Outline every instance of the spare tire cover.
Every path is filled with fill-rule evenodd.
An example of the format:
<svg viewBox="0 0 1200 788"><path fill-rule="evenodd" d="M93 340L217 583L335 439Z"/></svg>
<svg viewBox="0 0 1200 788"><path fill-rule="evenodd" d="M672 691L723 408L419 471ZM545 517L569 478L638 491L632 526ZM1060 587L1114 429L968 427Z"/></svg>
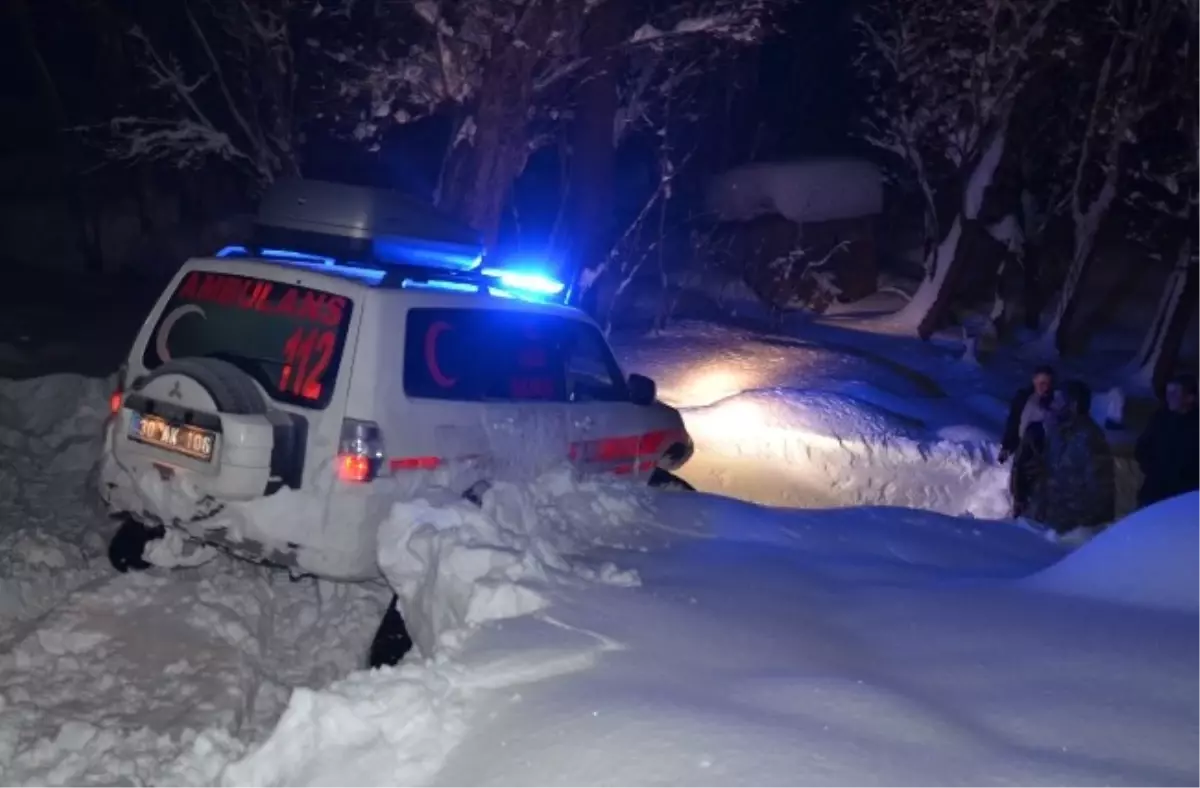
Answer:
<svg viewBox="0 0 1200 788"><path fill-rule="evenodd" d="M182 405L241 415L261 415L267 412L268 404L261 390L248 375L230 362L213 358L184 358L169 361L151 372L136 386L136 390L156 399L170 398L179 400Z"/></svg>

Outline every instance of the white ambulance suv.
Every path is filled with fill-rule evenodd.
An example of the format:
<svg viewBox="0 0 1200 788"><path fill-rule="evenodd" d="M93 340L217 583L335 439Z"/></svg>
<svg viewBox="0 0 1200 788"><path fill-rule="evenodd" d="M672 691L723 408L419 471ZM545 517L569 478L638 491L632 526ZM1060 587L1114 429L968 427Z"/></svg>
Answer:
<svg viewBox="0 0 1200 788"><path fill-rule="evenodd" d="M562 455L583 473L609 473L660 486L683 485L669 472L687 461L693 449L678 412L658 402L652 380L622 372L600 330L584 313L561 304L562 286L523 271L485 269L478 238L425 206L391 193L312 181L289 181L274 187L260 210L253 244L186 262L154 306L120 371L99 472L100 493L112 515L122 520L110 553L117 569L145 568L144 545L174 529L188 541L209 544L250 560L287 567L294 575L353 581L377 578L376 532L400 486L389 482L479 458L489 452L489 425L535 413L552 414L564 427Z"/></svg>

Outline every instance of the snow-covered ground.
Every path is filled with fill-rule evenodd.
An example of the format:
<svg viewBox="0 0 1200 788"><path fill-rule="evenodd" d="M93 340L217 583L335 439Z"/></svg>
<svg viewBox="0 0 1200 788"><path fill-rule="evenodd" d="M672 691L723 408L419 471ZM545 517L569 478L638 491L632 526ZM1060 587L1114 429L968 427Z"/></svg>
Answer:
<svg viewBox="0 0 1200 788"><path fill-rule="evenodd" d="M367 646L389 597L383 585L323 585L222 557L197 568L116 576L102 553L110 529L86 492L110 385L105 380L63 375L0 384L0 784L746 784L919 783L1194 784L1198 783L1197 495L1137 513L1073 552L1017 525L980 519L1004 514L1004 470L994 463L995 419L968 399L941 397L930 379L869 353L844 355L804 342L690 324L617 349L627 367L656 376L663 398L682 407L699 452L684 474L706 488L746 499L651 491L611 482L578 483L565 468L495 486L480 509L436 487L397 507L380 538L379 562L396 591L419 649L395 669L363 671ZM750 501L840 507L797 511L759 506Z"/></svg>
<svg viewBox="0 0 1200 788"><path fill-rule="evenodd" d="M680 408L698 451L680 474L702 490L769 505L816 507L871 505L902 505L954 515L999 518L1009 515L1008 466L996 462L1008 399L1029 373L986 375L941 345L812 323L793 326L789 337L696 321L683 321L653 336L614 336L614 347L625 368L656 378L661 400ZM1136 433L1125 431L1108 434L1117 453L1118 513L1132 511L1141 476L1127 448ZM1096 417L1103 421L1104 393L1096 396Z"/></svg>
<svg viewBox="0 0 1200 788"><path fill-rule="evenodd" d="M884 356L689 321L652 337L616 342L616 350L627 368L655 377L663 400L681 409L698 451L680 474L701 489L764 504L812 507L860 505L902 505L957 515L1002 518L1008 515L1007 468L996 463L998 425L960 401L945 396L931 377L911 371Z"/></svg>

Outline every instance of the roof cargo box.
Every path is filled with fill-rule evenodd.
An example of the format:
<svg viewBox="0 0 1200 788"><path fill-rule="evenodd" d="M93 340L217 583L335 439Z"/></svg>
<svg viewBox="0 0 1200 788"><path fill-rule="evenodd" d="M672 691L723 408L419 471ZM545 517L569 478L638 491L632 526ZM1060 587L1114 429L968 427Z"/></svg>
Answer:
<svg viewBox="0 0 1200 788"><path fill-rule="evenodd" d="M285 179L275 183L263 198L255 223L254 242L260 248L285 249L342 260L389 265L410 265L469 270L479 266L484 248L479 233L444 213L418 200L393 191L313 180Z"/></svg>

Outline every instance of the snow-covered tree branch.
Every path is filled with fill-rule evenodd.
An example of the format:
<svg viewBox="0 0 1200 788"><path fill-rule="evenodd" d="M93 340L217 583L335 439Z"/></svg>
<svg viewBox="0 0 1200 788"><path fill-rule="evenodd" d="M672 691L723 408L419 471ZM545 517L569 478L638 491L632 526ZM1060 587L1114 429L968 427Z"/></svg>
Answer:
<svg viewBox="0 0 1200 788"><path fill-rule="evenodd" d="M241 168L253 183L263 187L280 175L298 172L295 117L296 77L289 18L297 10L293 0L209 0L183 6L185 46L166 48L145 27L134 26L127 32L137 45L137 66L145 77L146 95L133 108L85 130L110 159L128 162L149 161L166 162L182 168L197 166L208 160L219 159ZM176 51L192 51L195 55L186 61Z"/></svg>
<svg viewBox="0 0 1200 788"><path fill-rule="evenodd" d="M587 0L423 0L412 5L412 21L380 58L378 49L354 40L328 54L345 68L331 95L345 101L338 119L354 137L372 144L392 125L453 108L458 118L439 191L439 201L491 235L496 231L502 201L534 148L557 135L556 126L571 117L577 87L604 69L618 69L625 101L613 128L619 141L653 113L649 105L679 92L681 82L698 79L714 65L722 51L758 42L769 27L772 8L792 0L685 0L659 5L628 4L634 18L621 22L630 31L608 50L584 54L579 42L598 5Z"/></svg>
<svg viewBox="0 0 1200 788"><path fill-rule="evenodd" d="M1153 319L1148 328L1139 351L1130 364L1130 376L1136 385L1160 392L1170 374L1196 310L1200 286L1200 241L1197 237L1197 223L1200 219L1200 122L1195 113L1200 85L1189 77L1197 72L1198 46L1195 7L1193 3L1189 9L1191 26L1176 28L1186 32L1178 47L1167 47L1181 67L1163 104L1151 121L1160 132L1153 149L1158 155L1144 156L1132 173L1134 188L1126 196L1135 211L1158 220L1147 223L1148 248L1161 249L1163 237L1176 240L1177 250Z"/></svg>
<svg viewBox="0 0 1200 788"><path fill-rule="evenodd" d="M1096 75L1079 80L1085 95L1086 120L1074 149L1076 157L1067 197L1073 233L1072 256L1064 280L1037 348L1044 354L1064 351L1081 292L1081 285L1092 260L1096 239L1107 216L1119 197L1121 186L1133 167L1127 150L1137 141L1148 117L1165 102L1180 80L1171 73L1178 68L1174 58L1163 56L1170 28L1187 19L1179 0L1109 0L1102 22L1108 44Z"/></svg>
<svg viewBox="0 0 1200 788"><path fill-rule="evenodd" d="M863 43L858 68L871 87L872 112L863 138L891 158L900 180L915 182L924 207L926 240L925 276L919 290L897 318L926 338L939 326L956 282L958 247L964 223L977 221L986 192L1003 159L1012 116L1029 83L1049 61L1068 56L1058 28L1051 25L1064 0L968 0L950 5L930 0L881 0L857 20ZM941 207L953 204L953 211L943 219ZM942 199L944 191L954 199Z"/></svg>

